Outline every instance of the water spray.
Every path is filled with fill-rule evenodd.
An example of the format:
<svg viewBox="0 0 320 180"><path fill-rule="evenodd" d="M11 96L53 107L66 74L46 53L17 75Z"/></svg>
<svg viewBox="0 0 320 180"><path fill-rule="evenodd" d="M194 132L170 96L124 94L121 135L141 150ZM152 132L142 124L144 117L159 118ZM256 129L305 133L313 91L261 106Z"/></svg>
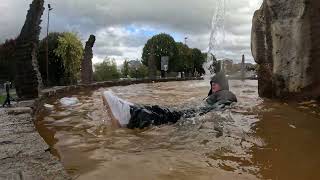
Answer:
<svg viewBox="0 0 320 180"><path fill-rule="evenodd" d="M226 0L216 0L215 3L215 7L214 12L212 17L211 28L209 43L207 56L207 60L206 61L203 65L204 71L205 69L205 74L204 78L205 80L209 80L212 75L214 75L214 70L212 66L212 64L217 60L213 58L218 56L216 56L216 50L215 52L216 47L224 41L225 37L225 24L226 4Z"/></svg>

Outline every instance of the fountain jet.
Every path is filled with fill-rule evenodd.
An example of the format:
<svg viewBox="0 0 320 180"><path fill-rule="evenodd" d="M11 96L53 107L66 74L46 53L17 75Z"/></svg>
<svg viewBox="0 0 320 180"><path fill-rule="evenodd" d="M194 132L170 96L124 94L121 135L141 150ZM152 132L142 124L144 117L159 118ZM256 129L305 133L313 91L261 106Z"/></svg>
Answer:
<svg viewBox="0 0 320 180"><path fill-rule="evenodd" d="M216 47L221 44L224 40L225 34L225 24L226 4L226 0L216 0L215 3L215 8L211 24L211 29L209 43L207 56L207 60L203 65L203 67L205 71L205 79L209 79L215 72L215 68L211 66L215 66L217 60L213 57L217 57L216 54Z"/></svg>

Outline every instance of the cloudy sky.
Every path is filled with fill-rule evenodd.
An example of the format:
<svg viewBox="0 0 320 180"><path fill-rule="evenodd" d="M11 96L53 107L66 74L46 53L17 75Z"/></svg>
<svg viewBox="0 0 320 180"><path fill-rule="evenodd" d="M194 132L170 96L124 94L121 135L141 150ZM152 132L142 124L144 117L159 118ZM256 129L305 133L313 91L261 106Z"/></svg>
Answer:
<svg viewBox="0 0 320 180"><path fill-rule="evenodd" d="M147 40L154 35L163 32L167 33L173 36L175 40L183 42L185 37L188 37L187 43L189 47L200 49L207 52L211 26L211 20L215 10L215 6L218 0L113 0L45 0L54 8L50 17L50 31L70 31L77 32L84 43L91 34L95 34L97 38L94 50L94 63L101 61L106 57L114 57L119 65L125 58L132 59L141 59L142 49ZM250 50L250 36L252 16L255 10L260 7L262 0L226 0L225 29L225 39L223 43L218 46L215 52L218 58L230 58L239 63L242 54L246 55L248 61L253 62ZM28 7L32 0L1 0L0 5L0 42L17 36L24 22ZM42 18L44 27L47 21L47 8L45 14ZM45 34L45 28L43 28L40 36L43 38Z"/></svg>

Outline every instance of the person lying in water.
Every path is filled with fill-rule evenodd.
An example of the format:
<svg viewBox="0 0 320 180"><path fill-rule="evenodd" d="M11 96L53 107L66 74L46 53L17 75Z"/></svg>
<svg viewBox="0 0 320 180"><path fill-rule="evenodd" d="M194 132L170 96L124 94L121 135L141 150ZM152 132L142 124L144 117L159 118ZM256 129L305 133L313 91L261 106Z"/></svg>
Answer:
<svg viewBox="0 0 320 180"><path fill-rule="evenodd" d="M103 92L103 101L105 106L109 111L112 119L112 123L118 127L126 127L130 129L138 128L142 129L149 126L153 125L157 126L162 124L175 123L182 117L186 118L190 118L199 115L203 115L213 110L224 108L234 102L237 102L237 98L229 89L228 82L225 77L223 73L219 73L212 78L210 82L211 88L206 99L205 105L197 108L193 108L182 110L173 110L165 107L161 107L157 105L151 106L143 105L139 105L128 102L114 95L113 95L111 91L107 91Z"/></svg>

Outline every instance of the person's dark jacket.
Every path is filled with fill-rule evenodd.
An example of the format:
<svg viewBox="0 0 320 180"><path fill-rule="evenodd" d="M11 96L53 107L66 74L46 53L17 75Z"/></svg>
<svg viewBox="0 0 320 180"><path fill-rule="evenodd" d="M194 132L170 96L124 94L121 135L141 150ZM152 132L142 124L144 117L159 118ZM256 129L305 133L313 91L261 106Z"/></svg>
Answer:
<svg viewBox="0 0 320 180"><path fill-rule="evenodd" d="M233 102L237 102L237 99L235 95L230 91L229 90L229 86L228 81L224 74L225 73L219 72L211 79L210 84L210 90L207 97L206 101L209 105L213 105L217 103L229 105L230 104ZM211 87L212 83L216 83L220 85L221 89L220 91L213 93Z"/></svg>
<svg viewBox="0 0 320 180"><path fill-rule="evenodd" d="M237 102L237 98L236 97L233 93L228 90L222 90L215 93L212 93L206 100L207 103L211 105L212 105L218 102L218 103L223 104L231 104L233 102Z"/></svg>

